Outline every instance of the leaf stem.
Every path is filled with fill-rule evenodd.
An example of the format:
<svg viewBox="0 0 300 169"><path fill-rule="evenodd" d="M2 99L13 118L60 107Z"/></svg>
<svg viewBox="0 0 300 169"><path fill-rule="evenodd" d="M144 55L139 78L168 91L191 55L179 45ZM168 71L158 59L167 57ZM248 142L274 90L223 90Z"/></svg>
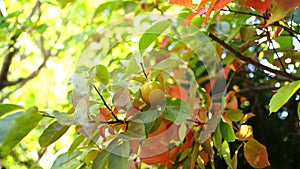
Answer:
<svg viewBox="0 0 300 169"><path fill-rule="evenodd" d="M148 77L146 73L142 62L140 62L140 64L144 75L148 80Z"/></svg>

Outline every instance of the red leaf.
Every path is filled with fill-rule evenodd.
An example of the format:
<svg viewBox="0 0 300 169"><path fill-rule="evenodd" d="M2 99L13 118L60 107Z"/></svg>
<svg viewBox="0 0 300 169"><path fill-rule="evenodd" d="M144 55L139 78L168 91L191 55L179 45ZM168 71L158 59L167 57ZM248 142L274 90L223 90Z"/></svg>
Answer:
<svg viewBox="0 0 300 169"><path fill-rule="evenodd" d="M181 145L181 149L187 149L191 147L192 146L193 138L194 134L192 130L191 130L187 133L186 137L186 141Z"/></svg>
<svg viewBox="0 0 300 169"><path fill-rule="evenodd" d="M266 148L263 144L259 143L258 141L253 138L251 138L246 144L245 142L244 149L244 155L246 159L251 166L255 168L264 168L270 165L269 161L268 160L268 156Z"/></svg>
<svg viewBox="0 0 300 169"><path fill-rule="evenodd" d="M233 60L230 64L230 68L234 71L238 71L242 64L240 60L238 59Z"/></svg>
<svg viewBox="0 0 300 169"><path fill-rule="evenodd" d="M170 0L169 3L171 4L175 4L183 6L190 8L192 7L192 0Z"/></svg>
<svg viewBox="0 0 300 169"><path fill-rule="evenodd" d="M263 13L271 6L272 2L272 0L246 0L246 5L249 7L251 7L260 12Z"/></svg>
<svg viewBox="0 0 300 169"><path fill-rule="evenodd" d="M206 165L207 164L209 160L208 153L204 152L206 151L201 151L199 155L200 155L200 156L203 161L204 165Z"/></svg>
<svg viewBox="0 0 300 169"><path fill-rule="evenodd" d="M168 86L167 89L167 93L172 97L178 98L182 100L187 100L188 98L188 94L186 90L180 86Z"/></svg>
<svg viewBox="0 0 300 169"><path fill-rule="evenodd" d="M104 108L100 108L100 121L107 121L112 119L112 115L110 111L108 109Z"/></svg>

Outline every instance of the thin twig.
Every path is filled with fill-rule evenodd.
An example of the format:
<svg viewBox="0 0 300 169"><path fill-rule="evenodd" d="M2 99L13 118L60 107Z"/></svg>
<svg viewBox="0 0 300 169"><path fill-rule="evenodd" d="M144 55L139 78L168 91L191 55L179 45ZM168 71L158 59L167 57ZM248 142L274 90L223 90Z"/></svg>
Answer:
<svg viewBox="0 0 300 169"><path fill-rule="evenodd" d="M47 114L42 114L43 117L56 118L54 116Z"/></svg>
<svg viewBox="0 0 300 169"><path fill-rule="evenodd" d="M93 86L94 88L100 97L105 106L111 113L112 114L116 121L120 122L122 120L119 120L112 110L111 108L106 102L104 98L100 92L94 84Z"/></svg>
<svg viewBox="0 0 300 169"><path fill-rule="evenodd" d="M278 21L271 24L273 26L277 26L281 27L286 31L293 34L297 34L300 35L300 32L299 32L295 30L285 26L281 24L280 25L280 21L279 23Z"/></svg>
<svg viewBox="0 0 300 169"><path fill-rule="evenodd" d="M271 38L270 33L266 27L265 31L267 36L267 38L269 41L272 47L272 49L274 52L276 56L276 57L279 61L282 68L285 73L287 73L284 65L280 57L279 56L277 51ZM269 46L270 48L270 45Z"/></svg>
<svg viewBox="0 0 300 169"><path fill-rule="evenodd" d="M270 68L270 67L263 65L256 61L250 58L243 55L239 52L237 51L232 47L211 33L209 33L209 37L213 40L221 45L236 56L238 58L257 67L275 74L278 75L286 77L291 80L300 80L300 77L294 75L288 74L284 72Z"/></svg>
<svg viewBox="0 0 300 169"><path fill-rule="evenodd" d="M229 79L225 88L224 93L225 95L227 91L229 86L230 85L232 80L233 80L233 78L236 74L245 64L241 64L236 70L236 72L235 70Z"/></svg>
<svg viewBox="0 0 300 169"><path fill-rule="evenodd" d="M232 13L247 15L254 16L265 19L269 19L265 16L261 15L249 12L237 11L231 9L231 8L227 6L226 5L227 9L221 9L221 11L225 11L234 12Z"/></svg>
<svg viewBox="0 0 300 169"><path fill-rule="evenodd" d="M255 86L248 88L241 89L236 92L238 94L252 92L257 92L261 91L274 90L278 89L278 87L265 85L261 85L263 86Z"/></svg>
<svg viewBox="0 0 300 169"><path fill-rule="evenodd" d="M123 124L124 122L120 120L121 121L102 121L90 120L89 123L93 123L106 124ZM127 123L126 121L125 123Z"/></svg>

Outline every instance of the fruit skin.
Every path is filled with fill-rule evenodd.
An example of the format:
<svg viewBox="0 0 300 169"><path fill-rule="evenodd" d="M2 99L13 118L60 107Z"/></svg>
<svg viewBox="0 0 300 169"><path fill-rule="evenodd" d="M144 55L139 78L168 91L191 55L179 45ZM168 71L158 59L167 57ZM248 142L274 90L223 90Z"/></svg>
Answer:
<svg viewBox="0 0 300 169"><path fill-rule="evenodd" d="M142 85L141 90L141 96L144 101L149 105L154 106L161 104L165 99L165 92L164 88L159 82L155 81L149 81Z"/></svg>

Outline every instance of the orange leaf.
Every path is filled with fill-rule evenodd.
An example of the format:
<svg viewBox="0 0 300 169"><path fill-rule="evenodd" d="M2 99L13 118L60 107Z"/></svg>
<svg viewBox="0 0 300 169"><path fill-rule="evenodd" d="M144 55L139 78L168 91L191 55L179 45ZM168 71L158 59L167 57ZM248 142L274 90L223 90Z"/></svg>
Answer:
<svg viewBox="0 0 300 169"><path fill-rule="evenodd" d="M227 102L226 107L228 109L238 109L238 102L236 96L234 96L229 100L231 101Z"/></svg>
<svg viewBox="0 0 300 169"><path fill-rule="evenodd" d="M257 168L264 168L270 165L269 161L268 160L268 156L266 148L263 144L259 143L258 141L253 138L251 138L246 144L245 142L244 149L244 154L245 158L252 167Z"/></svg>
<svg viewBox="0 0 300 169"><path fill-rule="evenodd" d="M263 13L271 6L272 2L272 0L246 0L246 5L253 8L258 11L262 13Z"/></svg>
<svg viewBox="0 0 300 169"><path fill-rule="evenodd" d="M272 14L268 21L267 20L267 25L272 23L281 19L285 16L292 10L300 4L300 0L275 0L273 6L272 10Z"/></svg>
<svg viewBox="0 0 300 169"><path fill-rule="evenodd" d="M100 121L107 121L112 119L112 115L110 111L108 109L104 108L100 108Z"/></svg>
<svg viewBox="0 0 300 169"><path fill-rule="evenodd" d="M219 10L223 8L229 3L233 0L214 0L209 7L207 11L206 16L202 24L204 26L208 19L213 9L215 10Z"/></svg>
<svg viewBox="0 0 300 169"><path fill-rule="evenodd" d="M180 86L176 85L178 86L173 86L167 87L167 93L172 97L178 98L182 100L187 100L188 98L188 94L186 90Z"/></svg>
<svg viewBox="0 0 300 169"><path fill-rule="evenodd" d="M145 151L146 149L142 147L141 154L141 161L145 163L150 165L157 164L162 164L166 165L172 163L175 159L180 149L180 147L174 147L170 150L164 152L160 154L153 156L145 156ZM152 150L148 149L147 151L153 151L153 148Z"/></svg>
<svg viewBox="0 0 300 169"><path fill-rule="evenodd" d="M201 11L205 10L206 12L207 10L207 8L204 8L204 5L210 0L202 0L200 4L198 6L195 12L188 16L185 20L183 24L184 25L189 25L191 20L198 14L202 12Z"/></svg>
<svg viewBox="0 0 300 169"><path fill-rule="evenodd" d="M202 26L206 26L205 25L211 13L214 8L215 4L216 4L217 0L216 0L212 2L207 11L206 16L202 24Z"/></svg>
<svg viewBox="0 0 300 169"><path fill-rule="evenodd" d="M233 0L217 0L217 1L214 7L215 10L219 10L223 9L226 5L232 1Z"/></svg>
<svg viewBox="0 0 300 169"><path fill-rule="evenodd" d="M171 161L171 160L168 156L168 151L166 151L160 154L153 156L155 155L150 155L155 153L154 152L158 149L153 149L152 147L152 149L145 146L142 146L140 156L140 160L145 163L149 165L158 164L165 164L165 165L170 163Z"/></svg>
<svg viewBox="0 0 300 169"><path fill-rule="evenodd" d="M170 0L169 3L171 4L175 4L187 7L187 8L191 8L192 6L192 0Z"/></svg>
<svg viewBox="0 0 300 169"><path fill-rule="evenodd" d="M156 131L153 132L148 134L148 137L153 137L159 135L164 132L173 124L172 121L167 120L164 118L163 117L159 127Z"/></svg>

